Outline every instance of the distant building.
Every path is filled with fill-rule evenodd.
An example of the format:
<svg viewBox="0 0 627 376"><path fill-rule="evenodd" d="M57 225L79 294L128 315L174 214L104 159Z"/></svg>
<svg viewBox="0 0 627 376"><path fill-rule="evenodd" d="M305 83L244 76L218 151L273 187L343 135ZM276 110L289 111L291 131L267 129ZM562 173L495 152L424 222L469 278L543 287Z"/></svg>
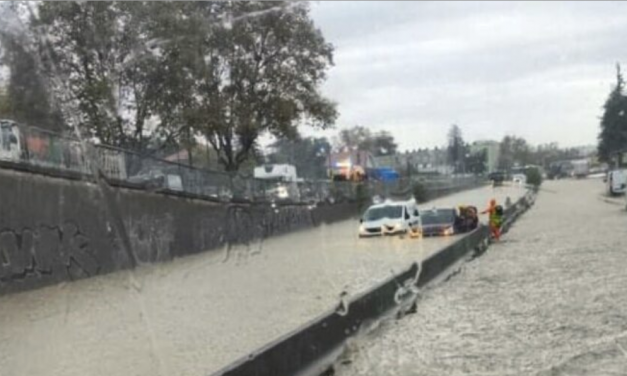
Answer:
<svg viewBox="0 0 627 376"><path fill-rule="evenodd" d="M582 157L590 157L595 155L597 151L597 146L593 145L588 145L584 146L581 146L575 147L579 156Z"/></svg>
<svg viewBox="0 0 627 376"><path fill-rule="evenodd" d="M373 157L374 165L380 168L391 168L397 170L402 165L399 153L394 155Z"/></svg>
<svg viewBox="0 0 627 376"><path fill-rule="evenodd" d="M478 153L485 150L487 155L486 166L486 171L489 173L498 170L498 161L500 154L500 143L496 141L490 140L480 140L472 143L470 149L472 153Z"/></svg>
<svg viewBox="0 0 627 376"><path fill-rule="evenodd" d="M453 172L453 168L448 162L447 150L444 148L436 148L432 149L421 149L415 150L406 154L405 157L409 163L413 166L415 170L421 173L429 173L450 174Z"/></svg>

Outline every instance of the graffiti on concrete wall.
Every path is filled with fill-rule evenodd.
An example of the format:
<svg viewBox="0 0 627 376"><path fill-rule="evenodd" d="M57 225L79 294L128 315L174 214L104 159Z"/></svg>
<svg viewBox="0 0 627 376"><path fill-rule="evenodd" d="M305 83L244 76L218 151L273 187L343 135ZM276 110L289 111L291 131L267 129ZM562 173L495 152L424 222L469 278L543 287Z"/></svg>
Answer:
<svg viewBox="0 0 627 376"><path fill-rule="evenodd" d="M313 226L313 219L311 211L306 207L285 207L268 213L264 216L263 227L263 237L268 237L273 235L285 233L292 230L306 227Z"/></svg>
<svg viewBox="0 0 627 376"><path fill-rule="evenodd" d="M98 260L90 250L90 239L80 231L79 227L74 222L67 222L60 226L51 226L41 225L36 228L8 229L0 229L0 282L7 282L50 275L64 274L65 278L58 279L71 279L96 275L100 270Z"/></svg>
<svg viewBox="0 0 627 376"><path fill-rule="evenodd" d="M227 245L238 244L248 244L259 237L259 224L254 219L253 213L250 207L232 205L227 208L226 215L226 219L224 228L225 234L224 240Z"/></svg>
<svg viewBox="0 0 627 376"><path fill-rule="evenodd" d="M132 250L140 262L153 262L164 261L172 259L171 251L171 247L174 240L174 220L171 215L165 215L159 218L148 215L144 215L138 218L132 218L125 221L125 225L130 241Z"/></svg>
<svg viewBox="0 0 627 376"><path fill-rule="evenodd" d="M248 207L236 206L230 206L227 211L227 216L225 229L227 234L226 239L226 243L231 244L247 244L255 240L264 239L271 236L287 232L296 229L314 225L311 213L309 209L305 207L285 207L274 209L254 210Z"/></svg>
<svg viewBox="0 0 627 376"><path fill-rule="evenodd" d="M59 226L41 225L37 227L16 229L8 228L0 229L0 283L49 277L57 281L93 276L101 273L101 265L89 237L81 231L76 223L69 221ZM265 238L313 225L311 211L305 207L255 208L233 205L227 211L226 220L221 224L216 224L213 220L213 226L207 226L200 231L206 233L207 246L225 244L229 248L234 244L250 245L254 243L259 245ZM175 219L170 214L157 218L147 215L135 218L127 219L124 223L130 239L132 250L136 255L138 260L146 263L170 260L174 257L172 250L175 239ZM100 251L115 252L115 246ZM200 251L189 249L180 253L194 253Z"/></svg>

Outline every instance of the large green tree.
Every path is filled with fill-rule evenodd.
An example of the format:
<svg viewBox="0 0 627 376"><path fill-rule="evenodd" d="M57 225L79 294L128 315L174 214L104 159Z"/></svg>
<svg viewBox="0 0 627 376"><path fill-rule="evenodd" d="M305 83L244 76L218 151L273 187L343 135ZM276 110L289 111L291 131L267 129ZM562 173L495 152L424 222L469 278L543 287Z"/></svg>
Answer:
<svg viewBox="0 0 627 376"><path fill-rule="evenodd" d="M393 136L390 132L386 131L379 131L374 134L372 138L364 147L372 152L374 156L382 156L393 155L397 153L398 146Z"/></svg>
<svg viewBox="0 0 627 376"><path fill-rule="evenodd" d="M294 138L297 134L298 126L304 124L322 128L331 127L337 116L335 104L320 94L320 86L326 76L326 71L332 64L333 49L312 22L307 3L247 1L243 2L209 2L189 3L184 11L185 20L180 27L190 27L180 33L184 38L171 40L165 48L180 51L185 71L189 72L192 82L187 88L188 119L198 135L204 136L217 152L222 165L229 171L237 170L255 148L259 137L267 132L279 138Z"/></svg>
<svg viewBox="0 0 627 376"><path fill-rule="evenodd" d="M469 153L468 147L464 141L461 129L459 126L454 124L450 128L447 135L448 142L447 149L447 157L448 163L454 167L456 172L460 172L466 169L465 163L467 156Z"/></svg>
<svg viewBox="0 0 627 376"><path fill-rule="evenodd" d="M23 8L24 4L18 2L4 3L3 9L5 16L12 19L13 27L0 28L0 64L6 68L8 73L8 81L5 90L2 94L0 106L0 115L17 121L49 130L60 131L64 128L64 123L59 111L51 103L50 92L42 75L39 59L35 47L26 31L17 26L23 21L21 16L25 13Z"/></svg>
<svg viewBox="0 0 627 376"><path fill-rule="evenodd" d="M357 150L363 147L366 142L372 137L372 133L369 128L362 126L357 125L353 127L341 129L334 140L335 148L338 149Z"/></svg>
<svg viewBox="0 0 627 376"><path fill-rule="evenodd" d="M158 4L146 2L40 2L37 16L31 22L33 30L44 37L39 40L47 75L56 91L67 95L64 99L65 113L72 111L76 116L69 119L78 122L84 136L104 143L143 151L156 145L177 141L185 131L178 107L181 102L171 100L178 94L176 85L169 85L179 77L167 56L161 53L156 35L162 31L158 29L159 21L166 18L159 11Z"/></svg>
<svg viewBox="0 0 627 376"><path fill-rule="evenodd" d="M474 153L470 153L468 157L465 159L465 163L467 172L470 172L476 174L481 174L486 172L487 166L487 149L483 149Z"/></svg>
<svg viewBox="0 0 627 376"><path fill-rule="evenodd" d="M153 151L168 145L177 145L192 152L197 139L204 138L215 149L219 163L228 171L235 171L258 149L258 137L268 133L280 138L296 137L298 126L305 125L324 128L331 126L337 117L336 105L320 94L320 87L332 62L333 49L312 22L307 3L251 1L235 2L138 2L40 2L31 22L31 30L37 42L48 86L60 96L64 114L73 125L78 125L85 137L105 143L141 151Z"/></svg>
<svg viewBox="0 0 627 376"><path fill-rule="evenodd" d="M600 160L606 162L611 162L616 158L617 163L622 164L622 157L623 153L627 152L627 97L624 92L625 86L625 82L622 75L620 65L617 64L616 71L616 82L604 105L604 111L600 124L601 130L599 135L598 154Z"/></svg>
<svg viewBox="0 0 627 376"><path fill-rule="evenodd" d="M507 135L501 140L498 164L500 169L508 170L516 166L524 166L532 162L532 151L530 146L524 138L511 135Z"/></svg>

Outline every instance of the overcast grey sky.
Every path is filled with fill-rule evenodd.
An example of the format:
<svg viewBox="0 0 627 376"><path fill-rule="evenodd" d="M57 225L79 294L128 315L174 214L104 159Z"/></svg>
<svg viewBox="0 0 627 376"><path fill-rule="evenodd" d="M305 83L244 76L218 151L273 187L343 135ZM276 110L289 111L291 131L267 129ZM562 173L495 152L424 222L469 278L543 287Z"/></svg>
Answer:
<svg viewBox="0 0 627 376"><path fill-rule="evenodd" d="M378 130L392 131L403 149L445 144L447 128L453 123L460 125L467 140L499 139L506 134L521 135L534 144L555 141L564 146L596 143L601 107L615 79L615 62L627 62L627 3L615 2L388 2L312 2L312 16L328 41L335 45L335 64L324 87L325 94L338 102L341 115L337 124L338 129L358 124Z"/></svg>

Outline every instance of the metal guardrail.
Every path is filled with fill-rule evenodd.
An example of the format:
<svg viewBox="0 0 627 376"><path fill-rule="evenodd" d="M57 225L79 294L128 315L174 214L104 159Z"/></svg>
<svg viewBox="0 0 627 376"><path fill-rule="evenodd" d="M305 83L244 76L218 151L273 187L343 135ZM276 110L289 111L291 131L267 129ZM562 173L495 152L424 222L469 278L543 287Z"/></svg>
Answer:
<svg viewBox="0 0 627 376"><path fill-rule="evenodd" d="M414 263L407 269L371 289L352 299L347 305L328 312L298 329L245 356L211 376L264 376L317 375L326 374L342 352L347 339L361 333L368 333L377 321L394 314L407 312L416 304L417 288L422 288L443 275L448 270L473 252L477 254L484 252L488 245L490 233L487 227L482 225L478 229L425 259L419 264ZM533 204L533 195L526 195L505 211L505 225L508 229L515 220Z"/></svg>
<svg viewBox="0 0 627 376"><path fill-rule="evenodd" d="M362 183L321 180L311 180L295 183L277 183L238 174L232 174L195 167L153 157L106 145L82 144L78 139L33 127L15 124L14 128L1 129L8 134L0 134L0 161L24 165L31 170L44 170L50 173L68 174L94 179L89 163L96 162L99 171L110 183L148 190L189 195L200 198L224 202L233 201L274 201L301 204L324 202L331 203L362 200L374 196L389 197L400 192L402 196L411 196L413 185L420 183L430 192L448 192L479 185L480 179L476 177L448 177L440 179L403 178L393 182L367 181ZM85 155L85 146L89 155L94 155L91 159Z"/></svg>

